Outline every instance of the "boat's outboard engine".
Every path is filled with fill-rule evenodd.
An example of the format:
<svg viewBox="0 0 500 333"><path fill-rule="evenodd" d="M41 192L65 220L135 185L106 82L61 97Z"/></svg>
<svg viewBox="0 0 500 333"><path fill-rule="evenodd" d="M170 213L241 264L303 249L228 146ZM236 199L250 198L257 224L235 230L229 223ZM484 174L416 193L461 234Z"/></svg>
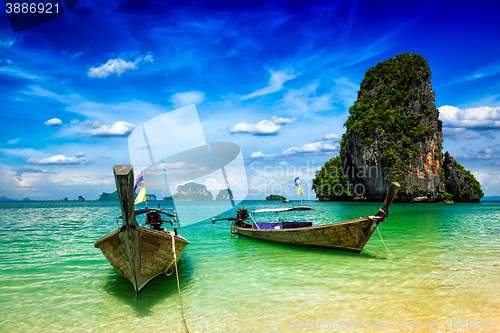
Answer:
<svg viewBox="0 0 500 333"><path fill-rule="evenodd" d="M161 218L160 213L156 212L151 212L147 214L147 223L152 229L157 230L161 230L161 228L160 228L163 223L163 221Z"/></svg>
<svg viewBox="0 0 500 333"><path fill-rule="evenodd" d="M237 211L236 219L244 221L249 218L249 214L247 209L243 208L242 208Z"/></svg>

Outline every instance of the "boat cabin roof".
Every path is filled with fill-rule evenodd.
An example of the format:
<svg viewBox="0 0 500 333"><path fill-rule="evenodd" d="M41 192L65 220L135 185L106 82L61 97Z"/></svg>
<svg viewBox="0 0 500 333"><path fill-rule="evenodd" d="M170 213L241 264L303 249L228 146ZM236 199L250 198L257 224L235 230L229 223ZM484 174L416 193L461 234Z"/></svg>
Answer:
<svg viewBox="0 0 500 333"><path fill-rule="evenodd" d="M278 212L305 211L314 211L315 209L310 207L302 206L298 206L296 207L282 208L278 208L272 209L274 208L268 209L258 209L256 210L250 212L252 213L261 213Z"/></svg>

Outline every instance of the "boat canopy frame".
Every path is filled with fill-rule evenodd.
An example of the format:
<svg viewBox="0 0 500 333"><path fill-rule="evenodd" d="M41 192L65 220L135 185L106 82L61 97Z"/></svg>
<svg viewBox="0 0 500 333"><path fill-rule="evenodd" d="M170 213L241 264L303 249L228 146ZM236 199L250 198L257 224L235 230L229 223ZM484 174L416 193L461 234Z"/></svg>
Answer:
<svg viewBox="0 0 500 333"><path fill-rule="evenodd" d="M135 216L137 216L146 213L153 212L157 212L161 214L163 214L169 217L176 217L178 216L174 213L169 212L166 210L174 210L174 208L169 209L167 208L156 209L154 208L142 208L144 209L139 209L135 210ZM118 219L122 219L122 215L121 215L116 218Z"/></svg>
<svg viewBox="0 0 500 333"><path fill-rule="evenodd" d="M315 209L310 207L304 206L296 206L298 207L280 208L272 208L260 209L249 211L249 216L252 221L254 226L258 229L260 229L258 224L259 222L254 219L255 214L271 213L275 213L278 219L278 222L268 222L271 223L296 222L300 221L301 222L309 222L314 223L314 213ZM294 213L291 219L286 219L280 214L289 212L309 212L311 213L310 217L306 215L296 215Z"/></svg>

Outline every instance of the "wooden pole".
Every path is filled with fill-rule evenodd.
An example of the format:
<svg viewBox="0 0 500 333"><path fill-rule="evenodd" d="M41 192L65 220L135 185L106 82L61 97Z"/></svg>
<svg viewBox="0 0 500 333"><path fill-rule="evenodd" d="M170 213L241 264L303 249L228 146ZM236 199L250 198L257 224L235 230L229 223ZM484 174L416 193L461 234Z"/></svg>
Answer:
<svg viewBox="0 0 500 333"><path fill-rule="evenodd" d="M135 217L134 196L133 190L134 182L133 167L130 165L114 165L113 170L119 199L122 213L122 218L123 222L128 225L138 225Z"/></svg>

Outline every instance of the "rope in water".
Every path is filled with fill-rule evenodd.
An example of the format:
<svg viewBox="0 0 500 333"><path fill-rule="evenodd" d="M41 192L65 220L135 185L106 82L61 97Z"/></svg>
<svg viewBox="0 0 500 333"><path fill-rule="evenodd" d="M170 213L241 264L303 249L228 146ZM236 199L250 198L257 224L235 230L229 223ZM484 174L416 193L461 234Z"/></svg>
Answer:
<svg viewBox="0 0 500 333"><path fill-rule="evenodd" d="M167 274L168 270L172 264L175 264L175 269L177 281L178 291L180 302L182 314L183 319L186 330L189 333L189 329L188 329L183 309L180 287L178 273L176 256L175 243L175 239L173 234L169 234L172 238L172 248L174 257L173 262L169 264L169 265L165 271L165 275L169 276L173 273Z"/></svg>
<svg viewBox="0 0 500 333"><path fill-rule="evenodd" d="M382 241L384 246L390 255L393 256L393 255L389 250L386 245L383 239L379 230L378 226L377 225L377 230L379 234L380 238Z"/></svg>

